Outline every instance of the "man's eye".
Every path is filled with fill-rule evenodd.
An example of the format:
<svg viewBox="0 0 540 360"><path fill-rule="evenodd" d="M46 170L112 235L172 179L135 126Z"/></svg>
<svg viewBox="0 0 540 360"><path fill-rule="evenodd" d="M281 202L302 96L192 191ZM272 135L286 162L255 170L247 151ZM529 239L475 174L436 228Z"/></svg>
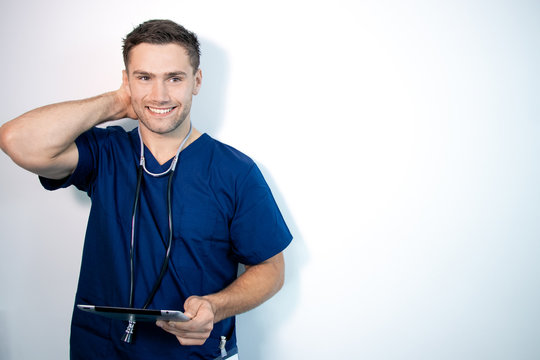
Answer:
<svg viewBox="0 0 540 360"><path fill-rule="evenodd" d="M184 79L182 77L178 76L174 76L168 79L170 80L168 81L173 82L182 82Z"/></svg>
<svg viewBox="0 0 540 360"><path fill-rule="evenodd" d="M139 76L138 79L142 81L146 81L150 79L148 76Z"/></svg>

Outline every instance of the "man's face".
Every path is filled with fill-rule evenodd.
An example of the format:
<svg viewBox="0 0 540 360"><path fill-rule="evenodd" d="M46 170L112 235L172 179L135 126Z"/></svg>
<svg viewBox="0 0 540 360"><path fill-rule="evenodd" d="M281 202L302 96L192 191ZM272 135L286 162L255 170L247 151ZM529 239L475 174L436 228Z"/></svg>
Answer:
<svg viewBox="0 0 540 360"><path fill-rule="evenodd" d="M189 124L192 96L197 94L201 84L202 76L200 70L194 71L186 51L183 47L177 44L156 45L147 43L143 43L132 48L129 54L128 73L124 72L124 85L130 95L133 108L139 119L141 126L157 134L174 136L181 132L181 124Z"/></svg>

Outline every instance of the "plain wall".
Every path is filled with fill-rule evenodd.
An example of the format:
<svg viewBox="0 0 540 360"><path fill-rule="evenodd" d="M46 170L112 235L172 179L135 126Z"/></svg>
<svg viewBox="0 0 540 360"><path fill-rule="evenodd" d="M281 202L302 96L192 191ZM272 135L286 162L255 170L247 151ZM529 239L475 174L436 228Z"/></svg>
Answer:
<svg viewBox="0 0 540 360"><path fill-rule="evenodd" d="M170 18L198 33L202 44L203 87L192 108L194 126L250 155L262 168L295 238L286 252L287 278L283 290L266 304L237 318L241 359L540 359L540 288L540 190L539 143L540 127L540 4L534 1L280 1L257 2L215 1L48 1L6 0L0 4L2 123L40 105L95 95L121 86L121 39L139 23L150 18ZM88 197L74 189L46 192L35 177L14 165L6 155L0 153L0 359L67 359L69 326L89 205Z"/></svg>

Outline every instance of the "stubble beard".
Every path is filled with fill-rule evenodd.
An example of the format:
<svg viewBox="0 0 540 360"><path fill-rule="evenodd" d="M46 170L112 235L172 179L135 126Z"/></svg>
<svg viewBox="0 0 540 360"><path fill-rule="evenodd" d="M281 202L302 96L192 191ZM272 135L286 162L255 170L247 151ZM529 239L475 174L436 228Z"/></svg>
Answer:
<svg viewBox="0 0 540 360"><path fill-rule="evenodd" d="M137 114L142 124L150 131L156 134L165 135L174 132L177 128L181 126L189 116L191 106L189 105L183 107L181 112L178 117L172 119L168 119L162 120L168 123L166 127L162 127L159 119L150 120L145 116L141 116ZM157 122L157 126L155 125Z"/></svg>

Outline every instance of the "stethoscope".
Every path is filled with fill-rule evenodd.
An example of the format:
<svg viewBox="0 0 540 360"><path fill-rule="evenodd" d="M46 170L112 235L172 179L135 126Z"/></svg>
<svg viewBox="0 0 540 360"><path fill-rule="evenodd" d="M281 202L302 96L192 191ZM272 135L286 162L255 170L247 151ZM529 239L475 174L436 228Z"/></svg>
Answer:
<svg viewBox="0 0 540 360"><path fill-rule="evenodd" d="M179 154L190 136L192 132L192 126L190 122L190 127L188 133L183 140L178 149L168 169L160 173L154 173L149 171L145 165L144 146L139 126L138 133L140 141L140 160L138 170L136 189L132 212L131 223L130 252L130 286L129 307L132 308L134 300L134 262L135 240L135 225L140 194L140 190L143 177L143 172L145 172L153 177L160 177L169 174L167 186L167 201L168 221L169 235L167 247L159 275L153 287L142 308L145 309L149 306L159 288L168 267L172 245L173 235L173 231L171 203L171 194L172 178L178 162ZM134 319L130 319L122 339L125 343L131 343L134 329L136 323Z"/></svg>

